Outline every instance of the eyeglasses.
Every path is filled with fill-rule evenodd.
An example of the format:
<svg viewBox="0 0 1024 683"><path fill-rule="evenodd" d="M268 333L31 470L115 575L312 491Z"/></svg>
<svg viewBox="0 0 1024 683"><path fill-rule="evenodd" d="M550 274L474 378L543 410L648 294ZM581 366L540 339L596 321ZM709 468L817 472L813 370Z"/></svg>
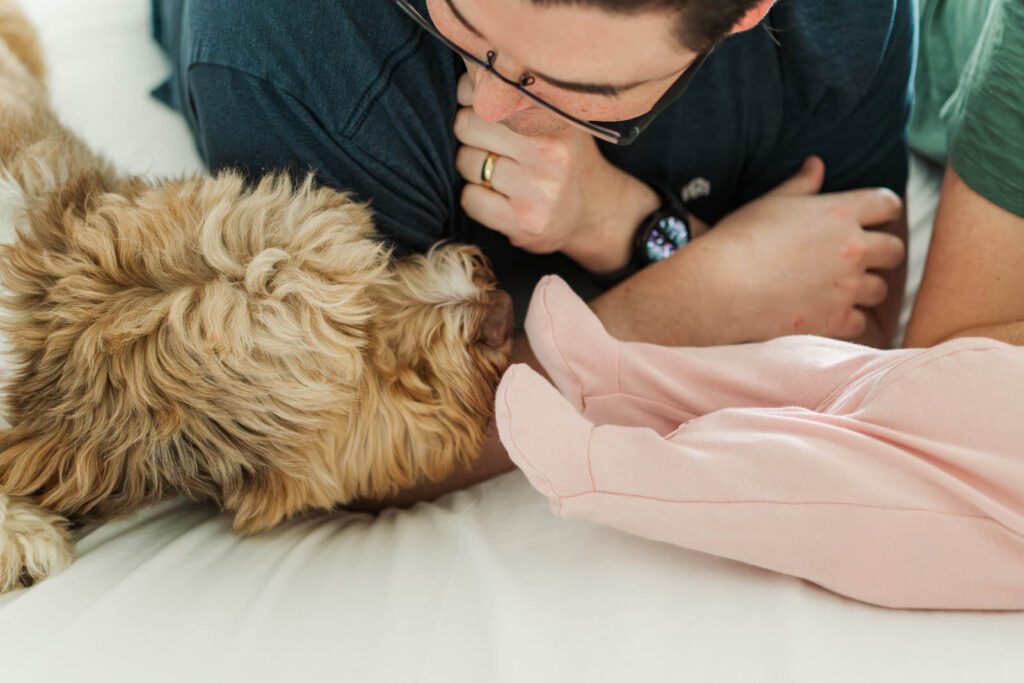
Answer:
<svg viewBox="0 0 1024 683"><path fill-rule="evenodd" d="M440 33L432 23L419 12L406 0L394 0L395 4L414 20L422 28L464 59L487 71L494 77L523 94L539 106L560 117L572 125L597 138L617 146L627 146L633 143L652 122L659 115L682 95L712 51L698 55L669 89L658 101L650 112L632 120L620 122L594 122L581 119L567 113L534 94L527 88L534 83L534 77L529 75L518 81L510 79L497 71L493 65L497 57L495 51L488 52L486 59L481 59L452 42Z"/></svg>

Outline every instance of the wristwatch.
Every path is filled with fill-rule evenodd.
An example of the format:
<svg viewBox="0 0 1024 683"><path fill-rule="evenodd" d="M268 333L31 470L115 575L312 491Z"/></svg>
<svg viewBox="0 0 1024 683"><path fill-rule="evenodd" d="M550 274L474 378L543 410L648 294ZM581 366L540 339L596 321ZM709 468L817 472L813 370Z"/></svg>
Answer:
<svg viewBox="0 0 1024 683"><path fill-rule="evenodd" d="M661 206L645 218L638 227L634 241L633 254L633 261L639 269L655 262L667 259L691 240L691 231L686 208L673 194L659 189L662 202Z"/></svg>
<svg viewBox="0 0 1024 683"><path fill-rule="evenodd" d="M681 201L663 187L652 187L658 194L661 200L661 205L641 221L634 235L630 261L623 269L597 276L598 283L607 286L613 285L651 264L668 258L691 241L691 232L688 211Z"/></svg>

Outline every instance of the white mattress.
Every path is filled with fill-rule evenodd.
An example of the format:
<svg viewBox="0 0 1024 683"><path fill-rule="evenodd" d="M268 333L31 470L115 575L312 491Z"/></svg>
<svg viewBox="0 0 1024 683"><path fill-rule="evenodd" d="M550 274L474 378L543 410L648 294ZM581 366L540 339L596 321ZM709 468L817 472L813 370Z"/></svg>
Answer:
<svg viewBox="0 0 1024 683"><path fill-rule="evenodd" d="M513 473L431 504L381 516L339 515L294 523L255 538L239 540L230 533L228 519L207 508L174 501L98 529L78 543L78 562L54 579L0 599L0 682L187 681L471 681L640 680L827 682L856 681L1024 681L1024 614L894 612L857 604L796 580L553 516L520 474ZM161 56L148 37L147 0L26 0L44 33L57 109L72 127L124 166L140 172L182 173L199 167L183 122L146 97L165 72ZM937 174L916 163L911 197L918 235L936 195ZM919 239L911 257L919 271L924 252Z"/></svg>

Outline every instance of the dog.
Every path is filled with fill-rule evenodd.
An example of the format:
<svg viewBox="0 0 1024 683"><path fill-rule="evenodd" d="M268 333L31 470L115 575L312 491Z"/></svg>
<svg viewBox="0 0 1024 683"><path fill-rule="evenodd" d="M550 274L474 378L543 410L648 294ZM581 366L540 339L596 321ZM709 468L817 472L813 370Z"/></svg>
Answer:
<svg viewBox="0 0 1024 683"><path fill-rule="evenodd" d="M381 499L417 484L437 480L473 461L491 422L494 392L511 353L512 299L498 287L483 254L471 246L439 246L425 254L397 258L374 232L370 210L345 194L275 174L248 185L236 172L156 182L122 175L62 127L49 107L37 35L13 0L0 0L0 195L18 198L17 238L0 249L0 310L13 370L5 377L5 408L10 427L0 434L0 593L37 582L66 566L72 559L71 526L120 516L172 494L213 502L233 515L233 529L243 535L265 530L292 516L331 509L362 499Z"/></svg>

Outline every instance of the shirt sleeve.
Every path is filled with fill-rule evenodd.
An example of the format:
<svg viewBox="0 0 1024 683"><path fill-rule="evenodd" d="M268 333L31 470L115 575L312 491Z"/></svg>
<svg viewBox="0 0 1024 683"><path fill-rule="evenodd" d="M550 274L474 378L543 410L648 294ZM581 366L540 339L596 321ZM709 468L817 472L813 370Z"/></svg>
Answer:
<svg viewBox="0 0 1024 683"><path fill-rule="evenodd" d="M254 179L268 172L285 172L301 176L313 171L319 184L354 193L357 200L369 201L376 217L378 230L402 252L425 250L439 240L452 237L457 222L452 210L455 203L454 151L447 149L455 143L428 134L416 136L415 130L428 131L426 123L405 122L411 131L400 138L384 129L400 126L384 113L375 112L350 136L335 131L304 102L270 82L240 70L221 65L197 63L190 66L185 106L201 154L212 172L231 167ZM445 130L435 125L430 130Z"/></svg>
<svg viewBox="0 0 1024 683"><path fill-rule="evenodd" d="M950 121L950 160L959 175L973 190L998 206L1017 215L1024 216L1024 4L1018 0L1008 1L1001 0L994 3L983 35L973 56L962 75L960 85L947 110Z"/></svg>

